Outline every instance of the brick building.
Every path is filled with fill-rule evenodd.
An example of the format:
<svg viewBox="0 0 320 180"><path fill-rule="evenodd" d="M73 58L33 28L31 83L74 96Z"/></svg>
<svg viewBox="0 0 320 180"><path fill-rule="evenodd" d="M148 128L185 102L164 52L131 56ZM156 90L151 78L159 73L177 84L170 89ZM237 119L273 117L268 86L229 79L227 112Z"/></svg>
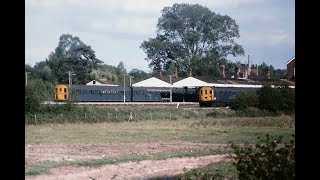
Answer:
<svg viewBox="0 0 320 180"><path fill-rule="evenodd" d="M295 57L292 58L292 59L287 62L287 80L294 81L295 81Z"/></svg>

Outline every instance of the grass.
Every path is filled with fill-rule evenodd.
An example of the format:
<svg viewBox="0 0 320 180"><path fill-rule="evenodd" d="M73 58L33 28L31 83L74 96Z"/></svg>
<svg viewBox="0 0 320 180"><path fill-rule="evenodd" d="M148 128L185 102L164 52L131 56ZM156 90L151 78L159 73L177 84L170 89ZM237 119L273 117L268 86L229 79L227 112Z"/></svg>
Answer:
<svg viewBox="0 0 320 180"><path fill-rule="evenodd" d="M239 143L243 143L247 141L250 143L256 143L256 136L264 137L267 133L271 135L281 135L285 138L294 132L294 118L289 116L282 116L280 117L239 118L214 118L202 120L200 119L169 120L159 120L131 122L92 123L58 124L26 125L25 130L25 144L37 144L41 143L45 144L56 143L91 143L134 142L183 141L192 142L210 143L217 144L226 144L230 142Z"/></svg>
<svg viewBox="0 0 320 180"><path fill-rule="evenodd" d="M205 167L191 170L182 175L179 176L174 179L178 179L185 180L192 179L235 179L233 180L238 179L237 174L237 170L235 166L234 167L233 162L219 162L215 163L212 163Z"/></svg>
<svg viewBox="0 0 320 180"><path fill-rule="evenodd" d="M53 123L57 124L74 123L89 123L112 122L124 122L129 120L130 114L133 116L135 121L162 120L196 119L210 119L215 118L238 117L242 117L246 116L255 117L278 116L282 113L271 113L255 109L254 111L246 112L238 112L230 109L224 108L207 109L191 108L145 108L111 108L85 107L78 107L48 106L44 106L40 112L32 114L29 113L25 115L25 124L42 124Z"/></svg>
<svg viewBox="0 0 320 180"><path fill-rule="evenodd" d="M292 137L290 136L295 133L295 116L285 116L247 117L235 116L234 112L228 109L213 110L211 109L133 109L102 109L90 107L85 107L69 114L62 114L58 115L56 113L41 114L37 115L37 123L32 123L33 116L27 116L25 130L25 144L31 144L82 143L130 143L155 142L172 142L177 141L216 144L245 143L261 143L257 137L265 137L266 133L272 136L283 136L284 141ZM60 162L44 161L32 164L26 164L25 171L25 175L34 175L46 173L50 173L50 169L63 166L88 166L92 167L119 162L134 161L138 161L148 159L163 159L171 157L198 156L208 155L222 153L230 153L230 151L223 151L204 149L200 150L168 152L149 155L112 157L99 159L80 161L66 161ZM218 176L224 176L224 171L233 178L233 170L228 162L222 162L225 164L215 163L210 165L206 168L195 171L189 173L191 177L196 174L209 172L209 169L217 169ZM128 116L132 111L135 118L134 122L128 122ZM212 116L212 111L216 112ZM81 119L73 119L77 117Z"/></svg>

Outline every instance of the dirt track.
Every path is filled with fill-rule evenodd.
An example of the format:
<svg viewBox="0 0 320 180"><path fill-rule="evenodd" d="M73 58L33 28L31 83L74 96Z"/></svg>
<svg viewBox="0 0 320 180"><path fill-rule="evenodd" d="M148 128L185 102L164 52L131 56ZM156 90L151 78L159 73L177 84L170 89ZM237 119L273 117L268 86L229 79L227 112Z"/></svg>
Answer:
<svg viewBox="0 0 320 180"><path fill-rule="evenodd" d="M119 163L110 165L106 165L99 168L71 167L69 166L65 167L61 167L51 170L52 174L47 175L47 174L36 176L30 176L25 178L27 179L40 180L44 179L49 180L59 180L63 179L74 180L82 180L94 179L99 180L106 179L104 180L113 179L145 179L153 177L160 177L167 176L169 177L181 174L191 169L196 168L202 167L214 162L224 161L228 161L233 160L227 155L209 155L211 156L194 157L172 158L167 159L163 160L147 160L136 162L131 162Z"/></svg>
<svg viewBox="0 0 320 180"><path fill-rule="evenodd" d="M65 161L85 160L90 159L100 159L108 157L118 157L128 155L149 155L159 153L201 149L219 149L223 150L228 148L228 145L218 144L186 143L187 142L167 142L163 143L159 142L150 142L146 143L115 143L93 144L29 144L25 145L25 157L26 163L34 163L47 160L56 162ZM108 165L93 168L85 167L64 166L53 169L51 169L51 174L44 174L36 176L26 176L26 179L140 179L159 176L174 176L183 173L187 170L205 166L213 162L232 160L226 155L211 155L209 156L174 158L170 158L163 160L146 160L135 162L127 162Z"/></svg>

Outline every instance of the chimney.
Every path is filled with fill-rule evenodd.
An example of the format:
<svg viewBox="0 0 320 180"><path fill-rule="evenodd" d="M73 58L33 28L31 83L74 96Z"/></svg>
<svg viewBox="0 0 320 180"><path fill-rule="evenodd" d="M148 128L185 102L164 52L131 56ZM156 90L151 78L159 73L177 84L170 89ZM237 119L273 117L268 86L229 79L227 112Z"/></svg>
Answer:
<svg viewBox="0 0 320 180"><path fill-rule="evenodd" d="M258 76L258 68L257 64L255 65L253 64L252 63L251 68L250 76Z"/></svg>
<svg viewBox="0 0 320 180"><path fill-rule="evenodd" d="M219 66L220 70L220 78L225 78L225 64L224 66L223 64Z"/></svg>
<svg viewBox="0 0 320 180"><path fill-rule="evenodd" d="M245 64L241 64L240 69L241 74L242 72L242 78L247 78L247 65Z"/></svg>
<svg viewBox="0 0 320 180"><path fill-rule="evenodd" d="M234 71L234 78L237 79L239 78L239 67L237 66L235 66Z"/></svg>
<svg viewBox="0 0 320 180"><path fill-rule="evenodd" d="M265 72L266 76L266 79L270 79L270 67L267 67Z"/></svg>
<svg viewBox="0 0 320 180"><path fill-rule="evenodd" d="M190 67L189 70L189 77L192 77L192 67Z"/></svg>
<svg viewBox="0 0 320 180"><path fill-rule="evenodd" d="M246 64L245 63L244 68L243 78L247 79L248 77L248 65Z"/></svg>

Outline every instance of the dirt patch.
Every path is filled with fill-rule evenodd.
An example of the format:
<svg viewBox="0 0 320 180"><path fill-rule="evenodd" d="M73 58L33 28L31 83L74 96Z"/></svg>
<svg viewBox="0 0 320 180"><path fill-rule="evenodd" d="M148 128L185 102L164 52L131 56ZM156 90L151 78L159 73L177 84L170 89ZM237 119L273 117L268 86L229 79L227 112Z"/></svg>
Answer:
<svg viewBox="0 0 320 180"><path fill-rule="evenodd" d="M226 149L229 147L224 144L208 144L198 143L176 142L149 142L145 143L104 143L96 144L98 143L90 144L28 144L25 145L25 160L27 163L31 163L48 160L57 162L62 161L70 161L92 159L99 159L109 157L115 157L129 155L149 155L164 152L172 152L184 150L201 149Z"/></svg>
<svg viewBox="0 0 320 180"><path fill-rule="evenodd" d="M85 180L92 179L100 180L103 179L122 179L145 179L153 177L174 176L181 174L191 169L202 167L214 162L225 161L231 161L230 155L224 155L214 155L198 157L171 158L163 160L147 160L136 162L131 162L119 163L110 165L106 165L98 168L76 167L69 166L52 169L52 174L46 174L35 176L26 176L25 180L26 179L40 180L44 179L48 180L69 179Z"/></svg>

